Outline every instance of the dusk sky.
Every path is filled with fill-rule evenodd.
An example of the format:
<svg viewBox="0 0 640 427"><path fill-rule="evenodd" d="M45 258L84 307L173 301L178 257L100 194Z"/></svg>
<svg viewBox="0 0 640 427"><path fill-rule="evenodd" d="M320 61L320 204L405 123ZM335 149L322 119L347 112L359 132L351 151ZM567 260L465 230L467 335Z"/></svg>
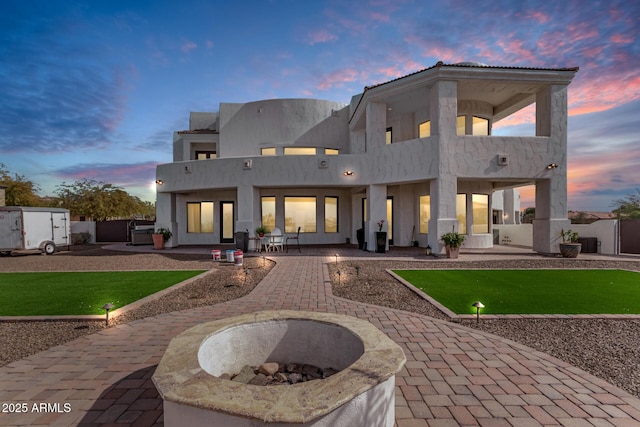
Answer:
<svg viewBox="0 0 640 427"><path fill-rule="evenodd" d="M525 0L459 1L361 0L181 1L62 1L4 0L0 6L0 163L40 185L40 195L53 195L56 185L85 178L112 183L143 199L154 201L155 165L172 161L172 133L188 128L189 111L217 111L220 102L245 102L271 98L319 98L347 103L366 86L383 82L444 62L476 61L492 65L528 67L581 67L569 89L569 210L610 211L612 201L635 193L640 187L640 1L539 1ZM494 134L533 134L531 109L494 127ZM530 190L523 190L522 207L534 205Z"/></svg>

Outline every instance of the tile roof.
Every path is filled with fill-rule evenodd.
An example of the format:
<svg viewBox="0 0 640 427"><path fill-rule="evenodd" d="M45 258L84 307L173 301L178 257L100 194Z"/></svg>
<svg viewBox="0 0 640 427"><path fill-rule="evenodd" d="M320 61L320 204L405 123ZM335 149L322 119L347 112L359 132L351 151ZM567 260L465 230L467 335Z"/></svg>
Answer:
<svg viewBox="0 0 640 427"><path fill-rule="evenodd" d="M208 129L198 129L194 130L187 130L177 131L178 134L216 134L220 133L216 130Z"/></svg>
<svg viewBox="0 0 640 427"><path fill-rule="evenodd" d="M381 83L369 86L365 86L364 91L377 87L399 80L436 68L440 68L444 66L448 67L469 68L487 68L507 70L524 70L547 71L578 71L580 67L556 68L521 67L509 66L495 66L473 62L464 62L451 64L447 64L442 61L438 61L434 66L428 67L400 77Z"/></svg>

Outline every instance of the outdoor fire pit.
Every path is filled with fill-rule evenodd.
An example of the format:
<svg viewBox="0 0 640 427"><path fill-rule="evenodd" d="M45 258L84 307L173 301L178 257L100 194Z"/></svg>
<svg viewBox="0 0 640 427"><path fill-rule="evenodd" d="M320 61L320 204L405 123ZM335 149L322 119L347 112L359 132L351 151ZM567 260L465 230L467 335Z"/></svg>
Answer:
<svg viewBox="0 0 640 427"><path fill-rule="evenodd" d="M168 426L200 425L234 427L247 426L368 426L394 426L395 376L407 361L401 348L370 323L348 316L322 313L291 311L264 311L201 324L172 339L152 379L164 401L164 423ZM332 368L338 372L327 378L287 385L272 385L262 386L242 383L223 378L247 365L257 365L274 360L284 363L299 363Z"/></svg>

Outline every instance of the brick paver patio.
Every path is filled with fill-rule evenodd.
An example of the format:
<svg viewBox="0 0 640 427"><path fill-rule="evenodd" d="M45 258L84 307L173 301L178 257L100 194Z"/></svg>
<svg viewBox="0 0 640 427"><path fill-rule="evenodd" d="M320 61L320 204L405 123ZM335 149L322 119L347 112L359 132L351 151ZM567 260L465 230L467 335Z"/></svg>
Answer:
<svg viewBox="0 0 640 427"><path fill-rule="evenodd" d="M366 319L383 331L404 349L407 359L406 366L396 378L396 427L445 426L640 426L640 400L614 386L562 361L513 342L454 324L406 312L354 302L335 297L331 293L326 264L336 258L319 255L287 257L275 255L276 266L251 294L241 299L213 306L165 314L113 327L96 334L86 336L0 368L0 425L119 425L148 426L162 424L162 402L150 379L171 338L184 330L202 322L264 309L290 309L333 312ZM26 404L25 412L17 413L11 404Z"/></svg>

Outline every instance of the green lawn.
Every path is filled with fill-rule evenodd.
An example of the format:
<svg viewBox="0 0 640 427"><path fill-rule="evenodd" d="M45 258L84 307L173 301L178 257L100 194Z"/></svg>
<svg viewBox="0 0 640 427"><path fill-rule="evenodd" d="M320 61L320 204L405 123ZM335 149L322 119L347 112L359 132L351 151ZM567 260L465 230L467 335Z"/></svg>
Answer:
<svg viewBox="0 0 640 427"><path fill-rule="evenodd" d="M485 305L480 314L640 314L640 273L620 270L395 270L394 272L457 314L476 314L476 309L471 306L475 301L480 301Z"/></svg>
<svg viewBox="0 0 640 427"><path fill-rule="evenodd" d="M105 314L104 310L100 308L106 303L114 304L116 309L199 274L203 271L123 271L121 272L49 272L27 273L0 273L0 316L59 315L76 315Z"/></svg>

